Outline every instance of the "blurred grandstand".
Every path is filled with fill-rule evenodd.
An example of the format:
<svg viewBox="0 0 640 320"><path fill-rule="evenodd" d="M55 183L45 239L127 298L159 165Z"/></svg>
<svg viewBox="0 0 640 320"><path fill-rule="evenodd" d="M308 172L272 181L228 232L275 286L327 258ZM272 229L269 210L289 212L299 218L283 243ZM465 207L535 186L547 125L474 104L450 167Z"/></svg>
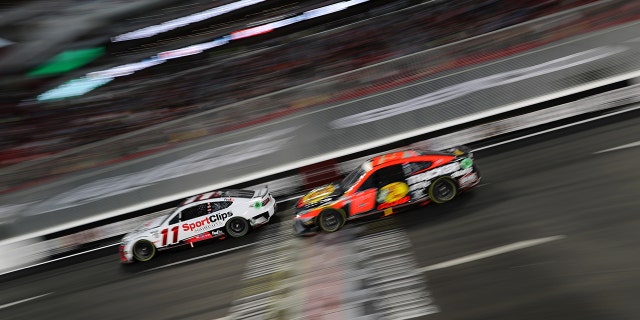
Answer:
<svg viewBox="0 0 640 320"><path fill-rule="evenodd" d="M13 1L1 8L0 37L8 41L0 50L0 68L3 91L0 103L0 113L3 138L0 142L0 168L49 155L153 125L317 80L511 26L522 22L594 2L596 0L502 1L497 0L375 1L312 23L296 24L278 31L244 39L195 55L171 60L114 80L84 95L48 101L39 101L35 98L45 91L82 75L141 60L162 52L196 44L333 3L338 1L266 1L234 12L151 36L130 41L114 42L113 37L130 31L228 4L234 1L190 1L188 5L176 0L42 1ZM336 92L328 96L290 97L289 101L264 109L243 110L242 114L229 114L217 123L220 132L240 127L269 114L282 114L371 93L368 87L360 91ZM36 76L29 72L60 52L85 48L104 48L105 54L69 72ZM469 57L494 57L490 43L467 53ZM410 80L459 66L443 61L443 68L430 69ZM524 35L495 41L513 43L513 48L528 42ZM584 31L579 28L566 36ZM471 59L470 63L483 61Z"/></svg>

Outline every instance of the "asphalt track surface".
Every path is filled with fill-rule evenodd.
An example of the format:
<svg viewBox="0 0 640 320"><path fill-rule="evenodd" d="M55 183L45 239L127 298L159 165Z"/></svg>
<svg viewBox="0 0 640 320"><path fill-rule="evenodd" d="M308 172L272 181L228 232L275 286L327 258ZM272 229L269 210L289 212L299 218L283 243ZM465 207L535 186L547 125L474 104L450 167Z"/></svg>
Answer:
<svg viewBox="0 0 640 320"><path fill-rule="evenodd" d="M638 246L640 173L635 162L640 156L640 112L633 112L478 151L477 163L483 175L482 185L447 204L424 206L394 215L386 219L349 225L337 233L301 238L292 236L290 204L282 206L274 221L243 238L226 240L162 253L152 263L121 266L114 248L60 262L23 275L3 278L0 284L0 319L193 319L246 318L253 311L265 319L351 319L364 315L368 319L399 318L435 319L639 319L640 311L636 299L640 294Z"/></svg>

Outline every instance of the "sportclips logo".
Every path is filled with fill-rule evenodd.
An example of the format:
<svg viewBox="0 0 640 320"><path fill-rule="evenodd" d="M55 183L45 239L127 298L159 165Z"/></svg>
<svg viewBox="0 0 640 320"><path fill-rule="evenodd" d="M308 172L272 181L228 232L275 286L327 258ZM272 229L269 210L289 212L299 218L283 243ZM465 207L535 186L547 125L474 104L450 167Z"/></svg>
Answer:
<svg viewBox="0 0 640 320"><path fill-rule="evenodd" d="M209 216L202 219L198 221L191 223L186 223L182 225L183 231L194 231L200 228L214 224L215 225L221 225L224 220L234 215L231 211L226 213L220 213Z"/></svg>

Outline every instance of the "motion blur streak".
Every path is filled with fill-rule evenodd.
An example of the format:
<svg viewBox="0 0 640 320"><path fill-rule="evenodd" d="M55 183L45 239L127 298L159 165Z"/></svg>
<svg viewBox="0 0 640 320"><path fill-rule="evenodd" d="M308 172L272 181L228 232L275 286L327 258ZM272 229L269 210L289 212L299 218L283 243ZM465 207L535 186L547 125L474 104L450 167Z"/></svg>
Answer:
<svg viewBox="0 0 640 320"><path fill-rule="evenodd" d="M202 12L201 12L162 23L162 24L150 26L134 31L119 35L112 38L113 42L125 41L153 36L157 34L162 33L193 23L205 20L229 12L264 1L265 0L244 0L213 8Z"/></svg>
<svg viewBox="0 0 640 320"><path fill-rule="evenodd" d="M589 50L553 60L541 64L489 76L450 86L413 99L338 119L331 122L331 126L336 129L340 129L350 127L384 119L401 114L435 105L436 104L455 99L474 92L515 82L558 71L579 65L584 64L626 51L626 47L621 46L617 47L602 47Z"/></svg>
<svg viewBox="0 0 640 320"><path fill-rule="evenodd" d="M182 158L176 161L158 166L133 174L126 174L94 181L63 193L29 208L29 214L34 215L71 207L102 199L109 196L133 191L155 183L159 181L196 173L251 159L282 150L291 139L289 135L298 128L287 128L253 139L226 145L209 150L202 151Z"/></svg>
<svg viewBox="0 0 640 320"><path fill-rule="evenodd" d="M613 116L629 112L640 109L640 106L633 106L635 107L626 108L622 110L613 112L603 115L583 120L545 130L539 131L532 134L522 136L486 146L480 147L473 150L479 151L506 144L521 140L540 135L555 131L582 124ZM613 149L609 149L600 152L605 152Z"/></svg>

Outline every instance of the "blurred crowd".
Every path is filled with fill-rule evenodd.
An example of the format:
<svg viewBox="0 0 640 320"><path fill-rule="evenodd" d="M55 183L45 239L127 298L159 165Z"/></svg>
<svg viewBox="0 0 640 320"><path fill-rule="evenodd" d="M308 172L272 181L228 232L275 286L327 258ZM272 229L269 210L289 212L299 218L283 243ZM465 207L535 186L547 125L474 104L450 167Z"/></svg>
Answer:
<svg viewBox="0 0 640 320"><path fill-rule="evenodd" d="M6 104L0 107L0 115L3 137L0 141L0 167L56 153L125 133L314 81L493 31L536 18L590 3L595 0L525 0L521 1L477 0L438 1L436 5L420 5L401 10L392 4L338 21L230 49L213 50L193 58L181 58L116 80L84 96L60 101L24 103L20 105ZM221 123L227 128L276 112L321 104L324 100L308 96L304 102L294 98L289 102L263 109L236 110ZM345 91L331 95L352 98ZM350 85L347 90L358 89Z"/></svg>

